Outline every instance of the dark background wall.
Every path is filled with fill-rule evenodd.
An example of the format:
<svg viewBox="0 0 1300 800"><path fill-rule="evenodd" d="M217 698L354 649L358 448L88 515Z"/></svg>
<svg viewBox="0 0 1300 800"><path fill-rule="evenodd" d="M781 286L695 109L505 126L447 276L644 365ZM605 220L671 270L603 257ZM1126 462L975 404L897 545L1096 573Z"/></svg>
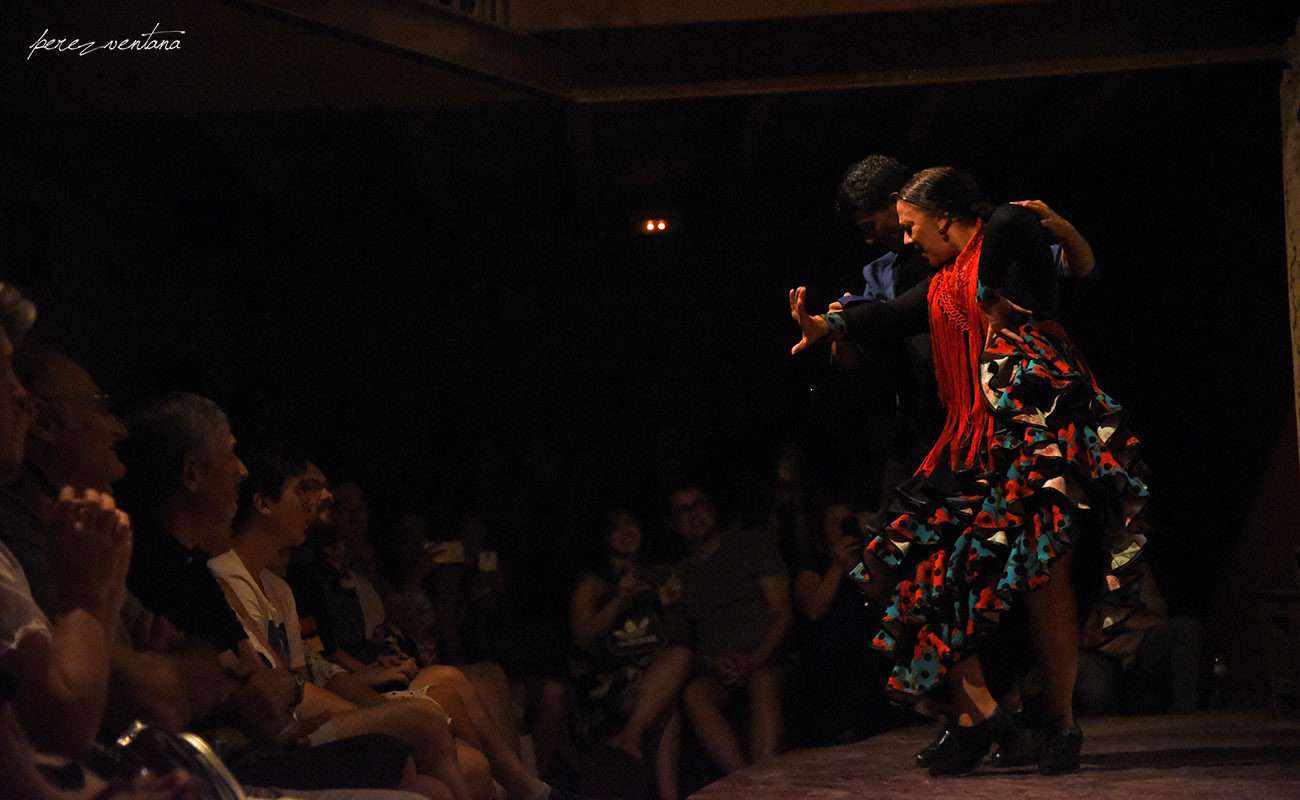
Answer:
<svg viewBox="0 0 1300 800"><path fill-rule="evenodd" d="M432 109L196 115L4 113L0 118L0 274L27 289L41 307L40 333L80 358L113 394L127 398L161 388L184 388L214 396L232 411L238 437L283 436L304 444L333 474L362 477L388 516L417 507L438 516L477 506L502 519L503 537L544 566L571 545L577 520L599 497L630 497L655 521L667 475L704 472L735 509L760 509L779 443L794 435L828 448L838 422L826 417L824 359L787 354L796 337L784 297L789 287L807 283L819 304L854 286L869 252L829 207L843 168L871 151L892 153L917 167L954 163L980 174L995 199L1044 198L1089 236L1104 272L1104 310L1075 330L1106 389L1132 410L1153 471L1154 552L1174 604L1205 613L1239 542L1274 446L1293 434L1278 120L1279 63L1257 63L940 86L577 107L551 102ZM664 209L680 222L680 233L657 240L632 236L629 221L641 209ZM817 469L834 473L829 449Z"/></svg>

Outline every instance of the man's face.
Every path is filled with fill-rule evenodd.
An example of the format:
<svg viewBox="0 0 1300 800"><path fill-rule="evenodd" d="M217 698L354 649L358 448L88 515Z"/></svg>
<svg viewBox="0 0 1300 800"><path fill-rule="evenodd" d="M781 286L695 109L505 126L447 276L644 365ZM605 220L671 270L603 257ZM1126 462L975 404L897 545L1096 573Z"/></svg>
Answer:
<svg viewBox="0 0 1300 800"><path fill-rule="evenodd" d="M203 506L211 511L213 522L222 521L228 524L233 520L237 506L239 485L248 474L244 465L235 453L235 439L227 424L222 423L205 453L194 460L195 482L193 493Z"/></svg>
<svg viewBox="0 0 1300 800"><path fill-rule="evenodd" d="M714 509L707 496L699 489L688 489L674 492L670 499L670 510L673 526L683 537L692 542L708 538L716 531L716 523Z"/></svg>
<svg viewBox="0 0 1300 800"><path fill-rule="evenodd" d="M26 436L32 417L30 400L25 389L14 373L12 365L13 347L6 334L0 329L0 482L8 482L18 477L21 471Z"/></svg>
<svg viewBox="0 0 1300 800"><path fill-rule="evenodd" d="M872 246L883 246L897 252L903 245L902 232L894 204L890 203L886 207L873 211L860 210L853 216L852 221L866 243Z"/></svg>
<svg viewBox="0 0 1300 800"><path fill-rule="evenodd" d="M328 490L324 488L323 475L312 464L306 471L289 479L282 485L279 499L266 500L271 530L278 536L280 545L284 548L297 547L305 542L309 524L319 520L322 492L328 498Z"/></svg>
<svg viewBox="0 0 1300 800"><path fill-rule="evenodd" d="M69 484L79 490L90 488L106 492L123 476L125 469L116 452L116 445L126 436L126 427L106 407L107 398L84 369L71 360L61 358L50 368L48 388L36 399L37 421L30 435L43 441L44 448L32 447L33 460L40 453L49 463L37 464L51 479L60 484Z"/></svg>
<svg viewBox="0 0 1300 800"><path fill-rule="evenodd" d="M370 560L373 555L367 537L369 518L368 506L361 488L354 483L342 483L332 488L334 496L332 513L342 542L345 542L349 555L364 561Z"/></svg>
<svg viewBox="0 0 1300 800"><path fill-rule="evenodd" d="M306 469L297 485L297 490L301 495L306 503L313 524L330 524L333 520L333 495L330 490L326 477L315 463L308 462Z"/></svg>

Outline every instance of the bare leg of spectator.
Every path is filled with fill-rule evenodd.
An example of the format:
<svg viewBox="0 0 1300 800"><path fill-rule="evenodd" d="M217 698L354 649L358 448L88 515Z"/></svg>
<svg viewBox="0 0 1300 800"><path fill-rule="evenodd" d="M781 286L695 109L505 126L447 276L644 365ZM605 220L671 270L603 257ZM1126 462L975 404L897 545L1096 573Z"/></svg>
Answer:
<svg viewBox="0 0 1300 800"><path fill-rule="evenodd" d="M747 685L751 707L751 748L754 763L760 763L780 753L783 724L782 689L783 677L780 669L769 665L757 669L750 678Z"/></svg>
<svg viewBox="0 0 1300 800"><path fill-rule="evenodd" d="M493 722L509 742L513 742L516 755L520 755L519 742L521 727L507 675L500 665L493 662L481 662L460 667L461 671L468 680Z"/></svg>
<svg viewBox="0 0 1300 800"><path fill-rule="evenodd" d="M636 682L631 710L627 724L609 740L609 744L630 753L638 759L642 758L641 746L646 733L661 717L669 706L675 703L691 668L693 654L690 649L679 646L670 646L657 654L645 672Z"/></svg>
<svg viewBox="0 0 1300 800"><path fill-rule="evenodd" d="M657 739L654 756L654 768L659 800L678 800L678 775L680 758L682 725L680 712L674 704L657 729Z"/></svg>
<svg viewBox="0 0 1300 800"><path fill-rule="evenodd" d="M444 783L432 777L420 774L416 768L413 760L409 759L406 768L399 785L400 789L421 795L432 800L454 800L454 796L450 788Z"/></svg>
<svg viewBox="0 0 1300 800"><path fill-rule="evenodd" d="M514 800L532 800L545 792L546 784L529 772L501 732L494 724L463 674L453 668L445 676L445 681L427 685L425 691L452 715L452 732L477 745L486 756L493 776ZM464 709L464 715L452 710L458 705Z"/></svg>
<svg viewBox="0 0 1300 800"><path fill-rule="evenodd" d="M456 800L490 800L491 795L482 793L483 779L466 773L458 758L457 748L441 712L432 704L419 699L393 701L380 706L348 710L332 716L329 723L338 738L371 733L382 733L395 737L411 746L415 766L419 773L436 778L447 786ZM479 792L472 791L470 786L471 777L479 787Z"/></svg>
<svg viewBox="0 0 1300 800"><path fill-rule="evenodd" d="M683 700L692 725L698 738L706 751L720 767L730 774L741 769L747 765L740 743L730 723L722 713L722 708L729 694L725 686L715 678L702 676L692 680L683 692Z"/></svg>
<svg viewBox="0 0 1300 800"><path fill-rule="evenodd" d="M540 680L531 689L525 688L525 702L519 704L529 708L528 695L535 692L530 704L533 708L531 734L533 739L534 755L539 776L547 776L553 761L561 746L562 739L565 735L564 725L569 703L568 690L562 682L553 680Z"/></svg>

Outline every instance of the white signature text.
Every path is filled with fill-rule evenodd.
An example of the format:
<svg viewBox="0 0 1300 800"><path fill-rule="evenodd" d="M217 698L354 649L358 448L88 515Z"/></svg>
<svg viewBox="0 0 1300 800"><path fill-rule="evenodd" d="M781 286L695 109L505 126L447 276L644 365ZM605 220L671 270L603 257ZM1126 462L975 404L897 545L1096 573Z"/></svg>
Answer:
<svg viewBox="0 0 1300 800"><path fill-rule="evenodd" d="M79 57L101 50L178 50L181 43L179 36L185 34L184 30L159 30L159 26L156 22L152 30L132 38L117 39L100 42L89 40L58 38L49 37L49 29L44 31L29 48L28 61L36 51L75 52Z"/></svg>

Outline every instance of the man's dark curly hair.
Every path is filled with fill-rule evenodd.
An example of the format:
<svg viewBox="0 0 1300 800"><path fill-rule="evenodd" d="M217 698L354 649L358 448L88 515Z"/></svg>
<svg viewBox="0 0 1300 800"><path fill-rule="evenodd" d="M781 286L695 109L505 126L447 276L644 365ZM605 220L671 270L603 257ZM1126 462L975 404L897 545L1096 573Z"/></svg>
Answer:
<svg viewBox="0 0 1300 800"><path fill-rule="evenodd" d="M879 154L872 154L848 169L841 181L835 200L835 211L842 216L851 217L861 211L873 213L891 204L891 195L900 190L913 174L910 168L893 158Z"/></svg>

